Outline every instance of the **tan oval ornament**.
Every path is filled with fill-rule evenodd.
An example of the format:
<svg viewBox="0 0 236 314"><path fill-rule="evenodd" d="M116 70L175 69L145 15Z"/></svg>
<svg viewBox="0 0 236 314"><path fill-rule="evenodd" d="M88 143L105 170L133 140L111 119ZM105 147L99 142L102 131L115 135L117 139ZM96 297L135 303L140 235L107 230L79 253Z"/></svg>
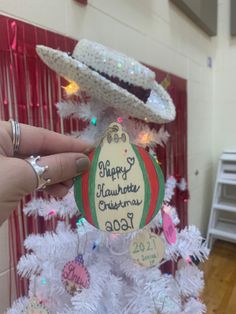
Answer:
<svg viewBox="0 0 236 314"><path fill-rule="evenodd" d="M164 196L164 178L160 167L150 154L140 147L130 143L128 134L123 130L121 125L117 123L112 123L106 131L100 144L89 156L91 163L90 171L76 178L74 186L75 199L78 207L86 220L99 229L109 232L120 233L130 232L142 228L150 222L156 215L161 207Z"/></svg>
<svg viewBox="0 0 236 314"><path fill-rule="evenodd" d="M20 313L23 314L50 314L49 310L47 309L45 305L40 302L36 297L33 297L29 302L25 309Z"/></svg>
<svg viewBox="0 0 236 314"><path fill-rule="evenodd" d="M130 254L133 260L142 266L149 267L154 266L159 264L164 257L165 253L165 249L164 242L159 236L153 233L147 231L143 231L138 234L134 239L132 239L130 246Z"/></svg>

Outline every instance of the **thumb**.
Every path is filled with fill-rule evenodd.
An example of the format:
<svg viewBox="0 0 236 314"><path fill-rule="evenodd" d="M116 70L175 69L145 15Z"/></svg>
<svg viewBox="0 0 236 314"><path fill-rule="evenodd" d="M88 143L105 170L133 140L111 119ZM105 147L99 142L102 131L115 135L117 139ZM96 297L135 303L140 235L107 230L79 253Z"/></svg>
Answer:
<svg viewBox="0 0 236 314"><path fill-rule="evenodd" d="M71 179L89 169L90 163L89 159L86 155L79 153L63 153L47 156L41 157L37 162L38 165L43 166L48 166L46 170L42 176L45 180L50 179L50 183L47 185L52 185L58 183ZM34 169L31 164L24 160L20 160L22 165L21 170L21 185L24 191L22 191L25 195L31 193L37 188L38 184L37 176Z"/></svg>

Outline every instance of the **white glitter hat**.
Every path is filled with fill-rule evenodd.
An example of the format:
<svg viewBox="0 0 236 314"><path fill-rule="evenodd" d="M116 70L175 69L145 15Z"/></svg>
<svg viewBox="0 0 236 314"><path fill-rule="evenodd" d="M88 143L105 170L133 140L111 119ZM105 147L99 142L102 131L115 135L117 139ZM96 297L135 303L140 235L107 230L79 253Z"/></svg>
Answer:
<svg viewBox="0 0 236 314"><path fill-rule="evenodd" d="M150 122L161 123L169 122L175 120L175 107L170 96L162 86L155 81L155 73L140 63L122 54L108 48L100 44L83 39L78 42L71 56L64 52L40 45L36 47L37 52L40 57L49 67L60 75L70 80L75 82L92 97L101 101L106 105L123 111L133 117Z"/></svg>

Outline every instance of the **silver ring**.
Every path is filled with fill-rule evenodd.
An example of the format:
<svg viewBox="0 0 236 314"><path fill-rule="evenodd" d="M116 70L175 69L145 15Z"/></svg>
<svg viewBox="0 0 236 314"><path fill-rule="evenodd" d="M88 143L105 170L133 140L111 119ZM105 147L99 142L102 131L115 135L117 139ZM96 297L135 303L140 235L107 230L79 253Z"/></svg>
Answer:
<svg viewBox="0 0 236 314"><path fill-rule="evenodd" d="M21 135L20 128L20 124L16 121L12 119L8 120L10 121L12 129L12 136L13 148L14 154L18 152L20 143L20 133Z"/></svg>
<svg viewBox="0 0 236 314"><path fill-rule="evenodd" d="M37 162L41 157L40 156L34 157L35 156L31 156L28 158L24 160L29 163L32 167L35 173L36 173L37 179L37 186L36 190L38 190L45 189L47 185L51 183L51 179L44 179L43 176L46 171L47 169L48 171L48 167L47 165L45 166L38 165Z"/></svg>

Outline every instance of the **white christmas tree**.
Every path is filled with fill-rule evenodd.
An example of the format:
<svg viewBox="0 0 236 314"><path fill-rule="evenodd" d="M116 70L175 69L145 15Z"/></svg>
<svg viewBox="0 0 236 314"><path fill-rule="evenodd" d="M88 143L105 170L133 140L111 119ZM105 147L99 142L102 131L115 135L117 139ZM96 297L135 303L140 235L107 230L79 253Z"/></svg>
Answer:
<svg viewBox="0 0 236 314"><path fill-rule="evenodd" d="M59 222L55 232L47 232L43 235L30 235L25 241L25 247L28 253L20 259L18 266L19 275L28 278L30 282L28 296L18 299L6 314L41 314L45 313L58 314L155 314L159 313L164 314L199 314L207 312L199 297L204 285L203 274L192 261L193 259L202 262L207 258L209 252L196 226L189 226L182 230L178 230L179 219L175 208L170 205L175 189L186 190L186 182L184 178L178 184L173 176L166 180L164 201L160 210L153 220L143 228L132 232L121 234L103 231L94 227L81 217L80 212L75 203L73 190L62 200L58 201L54 199L35 199L28 203L24 211L26 215L38 215L50 220L54 215L60 217L65 221ZM162 126L157 132L146 123L152 118L152 114L142 122L129 118L133 111L135 118L142 118L142 109L150 113L150 107L157 120L167 112L173 121L173 107L170 98L162 88L154 83L155 77L152 72L135 61L114 52L108 52L110 60L106 59L107 49L99 45L84 41L82 47L82 54L76 53L73 59L65 54L42 48L41 54L47 61L43 60L55 70L65 63L58 72L68 77L72 72L72 77L90 85L88 73L92 76L94 87L100 98L93 97L89 103L65 101L58 104L58 111L62 118L68 117L79 118L88 122L88 127L81 132L74 134L98 146L110 124L115 121L122 124L123 129L129 136L131 143L148 149L150 154L156 159L155 149L156 145L165 146L169 136ZM142 103L127 92L111 85L111 98L121 106L107 106L101 100L105 96L95 88L100 81L107 86L111 84L100 77L103 71L92 73L100 57L98 67L108 66L111 73L125 67L121 74L122 81L126 81L128 73L134 81L145 85L149 80L158 94L154 102L152 91L148 108L143 102L143 108L135 107L128 113L123 110L116 93L132 102ZM168 261L172 261L177 264L177 270L172 274L162 273L160 266ZM69 95L81 93L75 82L71 82L70 87L65 89ZM79 217L76 230L72 229L68 222L73 215ZM78 56L85 61L91 62L89 69L77 64L75 60ZM96 58L91 57L91 49L96 49ZM57 56L50 59L56 52ZM78 68L81 73L77 73Z"/></svg>
<svg viewBox="0 0 236 314"><path fill-rule="evenodd" d="M177 233L176 242L172 244L168 243L163 232L162 216L159 212L155 219L148 225L144 229L149 232L156 229L165 244L165 252L161 262L151 267L141 266L132 259L129 248L131 242L143 229L123 235L113 234L101 231L93 227L82 218L78 219L76 230L71 230L70 226L63 222L59 223L55 233L47 232L43 235L30 235L25 241L25 247L30 253L21 258L18 265L18 274L30 279L29 293L27 297L21 298L14 303L8 314L31 313L81 313L85 314L90 313L125 313L129 314L150 313L203 313L207 310L200 300L199 295L204 286L203 273L192 262L190 256L202 262L208 255L208 251L197 228L193 226L189 226ZM62 201L32 200L24 210L26 214L37 214L49 219L56 214L62 217L71 216L77 212L72 190ZM78 257L89 273L89 287L78 291L72 291L72 295L68 293L62 279L63 269L68 262L73 261ZM160 265L169 260L178 261L178 269L174 275L161 273ZM172 176L166 183L165 203L171 200L176 184ZM175 208L165 205L165 209L176 226L179 222ZM40 312L28 310L33 298L38 306L44 305L48 312L41 307Z"/></svg>

